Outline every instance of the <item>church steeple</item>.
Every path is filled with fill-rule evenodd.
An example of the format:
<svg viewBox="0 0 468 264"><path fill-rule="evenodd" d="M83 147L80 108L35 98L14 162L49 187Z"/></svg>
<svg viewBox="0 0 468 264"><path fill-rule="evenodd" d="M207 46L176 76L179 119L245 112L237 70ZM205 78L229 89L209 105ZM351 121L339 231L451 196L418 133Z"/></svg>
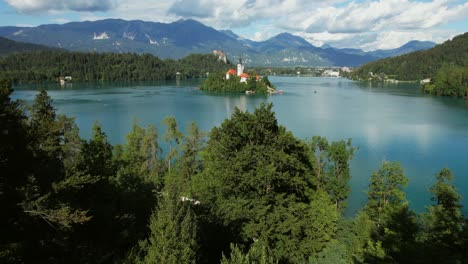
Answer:
<svg viewBox="0 0 468 264"><path fill-rule="evenodd" d="M240 56L239 58L239 63L237 65L237 76L239 76L243 73L244 67L242 63L242 60Z"/></svg>

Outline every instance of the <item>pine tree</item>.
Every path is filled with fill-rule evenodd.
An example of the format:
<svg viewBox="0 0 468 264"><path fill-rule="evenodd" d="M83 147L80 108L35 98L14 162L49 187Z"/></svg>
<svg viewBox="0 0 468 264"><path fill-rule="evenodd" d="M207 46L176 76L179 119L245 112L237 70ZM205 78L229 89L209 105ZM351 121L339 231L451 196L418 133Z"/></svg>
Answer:
<svg viewBox="0 0 468 264"><path fill-rule="evenodd" d="M30 134L33 143L31 147L35 156L33 165L34 173L34 181L38 184L40 194L45 194L51 191L52 182L62 180L64 176L64 170L62 160L63 155L61 145L63 133L61 126L56 117L55 109L52 104L52 100L48 95L46 90L42 89L36 96L30 111Z"/></svg>
<svg viewBox="0 0 468 264"><path fill-rule="evenodd" d="M193 182L193 191L195 198L205 205L218 221L222 223L234 238L244 241L252 241L259 240L267 246L279 261L288 261L292 259L302 259L302 252L294 251L300 246L297 242L305 240L304 229L305 225L303 219L314 191L311 176L313 174L306 146L283 127L279 126L271 105L263 104L252 113L244 112L237 109L230 119L224 121L222 125L213 129L206 147L201 155L202 161L204 166L203 171L195 176Z"/></svg>
<svg viewBox="0 0 468 264"><path fill-rule="evenodd" d="M11 87L11 82L6 80L0 80L0 188L0 207L3 211L0 215L0 262L5 263L19 263L24 262L23 257L25 253L23 245L25 241L24 224L23 218L27 217L21 205L25 198L23 190L28 181L28 176L32 171L30 165L33 157L29 148L30 142L26 120L26 116L18 101L12 101L10 97L13 91Z"/></svg>
<svg viewBox="0 0 468 264"><path fill-rule="evenodd" d="M197 222L192 208L193 204L189 201L182 201L176 192L172 192L168 191L161 199L156 210L151 217L149 227L151 232L147 244L147 253L144 259L144 263L166 263L170 264L177 263L196 263L198 246L197 241Z"/></svg>
<svg viewBox="0 0 468 264"><path fill-rule="evenodd" d="M95 122L92 129L92 137L89 141L85 143L82 150L83 156L83 161L81 166L81 170L86 174L89 174L95 176L107 178L111 176L115 173L112 162L112 145L108 142L106 134L102 130L101 125L97 122Z"/></svg>
<svg viewBox="0 0 468 264"><path fill-rule="evenodd" d="M174 117L170 116L164 119L164 124L168 127L164 136L164 140L169 143L169 149L168 153L166 157L168 171L171 172L172 160L177 156L179 151L179 147L182 142L181 143L183 134L178 130L178 125Z"/></svg>
<svg viewBox="0 0 468 264"><path fill-rule="evenodd" d="M259 242L254 242L250 247L247 253L242 252L242 250L235 244L230 244L230 255L228 259L223 253L223 255L221 260L221 264L272 264L279 263L267 252L267 248Z"/></svg>

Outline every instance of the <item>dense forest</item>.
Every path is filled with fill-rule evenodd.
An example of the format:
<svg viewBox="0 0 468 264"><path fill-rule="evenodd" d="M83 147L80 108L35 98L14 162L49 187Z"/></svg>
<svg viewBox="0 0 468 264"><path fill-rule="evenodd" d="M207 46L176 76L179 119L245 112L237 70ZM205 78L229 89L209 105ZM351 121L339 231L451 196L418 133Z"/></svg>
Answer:
<svg viewBox="0 0 468 264"><path fill-rule="evenodd" d="M224 72L216 72L209 75L203 82L201 86L201 90L211 91L232 92L242 92L251 91L255 93L264 94L268 93L268 89L274 90L274 86L270 82L267 76L265 76L257 80L256 76L259 76L254 72L249 72L250 77L244 82L240 82L240 77L235 75L231 75L229 79L226 79L226 76Z"/></svg>
<svg viewBox="0 0 468 264"><path fill-rule="evenodd" d="M11 99L12 90L10 81L0 81L0 207L0 263L221 263L226 264L259 263L468 263L468 228L462 212L461 198L453 184L453 175L447 167L435 175L434 184L429 189L432 199L425 212L418 214L410 209L404 191L408 179L397 161L383 161L370 176L367 203L353 218L343 217L350 191L350 163L357 150L350 140L330 141L318 136L305 140L300 140L278 123L271 105L263 104L252 113L236 110L232 116L206 134L199 130L196 124L190 124L186 134L181 133L180 126L173 117L166 117L163 132L153 126L142 127L135 121L124 145L111 145L99 123L95 123L90 140L81 139L73 118L57 115L52 100L44 89L38 92L32 106ZM162 143L168 150L161 152Z"/></svg>
<svg viewBox="0 0 468 264"><path fill-rule="evenodd" d="M365 64L354 71L352 77L355 79L367 80L370 78L381 78L381 76L385 76L389 78L400 80L421 80L434 77L442 66L446 65L464 67L468 67L468 33L465 33L432 48L428 50L414 52L396 57L388 58Z"/></svg>
<svg viewBox="0 0 468 264"><path fill-rule="evenodd" d="M439 69L433 78L431 78L430 82L424 84L423 89L427 93L436 95L447 96L468 97L468 66L462 67L450 65L445 64Z"/></svg>
<svg viewBox="0 0 468 264"><path fill-rule="evenodd" d="M158 80L172 80L178 78L206 77L207 72L214 72L225 69L226 70L232 67L232 65L219 61L217 57L211 54L193 54L179 60L163 60L148 54L141 55L126 53L128 54L106 53L89 53L49 50L14 54L0 59L0 78L9 79L15 82L39 82L56 81L59 76L71 76L74 81L135 81Z"/></svg>

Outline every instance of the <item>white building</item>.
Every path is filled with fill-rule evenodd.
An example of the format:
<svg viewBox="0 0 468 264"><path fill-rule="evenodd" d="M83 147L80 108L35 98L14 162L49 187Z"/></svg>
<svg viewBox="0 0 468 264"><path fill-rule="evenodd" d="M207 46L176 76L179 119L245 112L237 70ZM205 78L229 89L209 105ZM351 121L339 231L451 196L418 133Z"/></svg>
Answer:
<svg viewBox="0 0 468 264"><path fill-rule="evenodd" d="M325 70L323 73L324 76L333 77L338 77L340 76L339 71L331 70Z"/></svg>
<svg viewBox="0 0 468 264"><path fill-rule="evenodd" d="M244 64L243 66L242 61L239 57L239 63L237 65L237 76L241 76L243 72L244 68Z"/></svg>

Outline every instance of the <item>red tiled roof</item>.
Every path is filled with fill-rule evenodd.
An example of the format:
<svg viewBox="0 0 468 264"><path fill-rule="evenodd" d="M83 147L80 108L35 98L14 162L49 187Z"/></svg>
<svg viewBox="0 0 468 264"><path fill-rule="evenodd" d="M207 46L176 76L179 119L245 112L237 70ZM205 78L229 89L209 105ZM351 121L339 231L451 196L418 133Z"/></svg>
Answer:
<svg viewBox="0 0 468 264"><path fill-rule="evenodd" d="M229 69L226 74L235 75L237 74L237 71L234 69Z"/></svg>
<svg viewBox="0 0 468 264"><path fill-rule="evenodd" d="M239 76L242 77L249 78L249 75L247 73L243 73Z"/></svg>

